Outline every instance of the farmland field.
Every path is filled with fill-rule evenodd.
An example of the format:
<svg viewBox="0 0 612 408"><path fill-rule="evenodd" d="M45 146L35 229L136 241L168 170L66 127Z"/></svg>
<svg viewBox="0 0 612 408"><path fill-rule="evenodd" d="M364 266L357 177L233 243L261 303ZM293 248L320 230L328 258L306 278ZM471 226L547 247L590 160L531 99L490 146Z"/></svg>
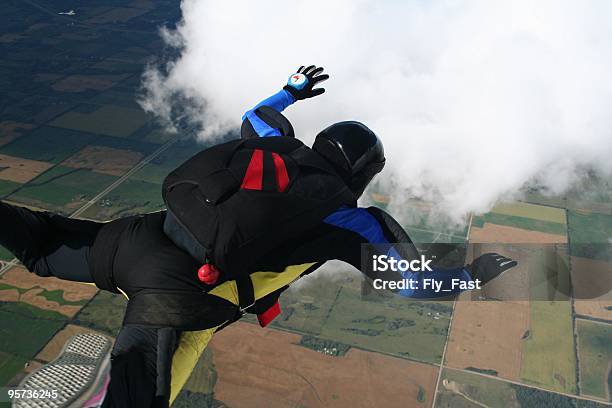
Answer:
<svg viewBox="0 0 612 408"><path fill-rule="evenodd" d="M576 392L576 370L574 353L573 332L571 317L571 304L566 301L531 301L530 308L530 333L524 344L521 374L522 379L530 383L539 385L547 389L572 393Z"/></svg>
<svg viewBox="0 0 612 408"><path fill-rule="evenodd" d="M398 358L352 349L344 357L334 357L298 346L300 335L272 330L265 330L247 323L237 323L215 336L211 344L214 364L217 369L217 379L214 389L214 397L229 406L247 406L290 407L300 406L355 407L383 406L388 407L427 407L431 403L437 372L435 367ZM263 376L244 376L245 369L266 374ZM244 338L249 338L250 342L244 342Z"/></svg>
<svg viewBox="0 0 612 408"><path fill-rule="evenodd" d="M356 347L426 362L440 362L452 311L450 303L425 301L414 301L396 296L379 301L361 298L360 291L353 287L343 286L339 293L320 334L322 338L330 339Z"/></svg>
<svg viewBox="0 0 612 408"><path fill-rule="evenodd" d="M49 310L43 310L25 303L5 302L0 302L0 359L0 378L4 384L23 369L23 364L31 359L51 338L64 324L66 318L60 314Z"/></svg>
<svg viewBox="0 0 612 408"><path fill-rule="evenodd" d="M583 394L595 396L606 400L610 400L612 384L610 381L612 374L612 343L610 340L612 337L612 325L593 322L582 320L577 321L578 329L579 353L581 373L581 390Z"/></svg>
<svg viewBox="0 0 612 408"><path fill-rule="evenodd" d="M470 373L447 369L442 374L436 405L437 408L481 408L486 407L497 408L604 408L603 404L576 399L554 393L500 381Z"/></svg>
<svg viewBox="0 0 612 408"><path fill-rule="evenodd" d="M89 112L83 112L73 111L66 113L50 123L51 126L93 133L119 137L128 137L145 123L145 114L140 110L127 108L114 105L104 105Z"/></svg>
<svg viewBox="0 0 612 408"><path fill-rule="evenodd" d="M389 212L400 222L419 249L432 253L431 243L458 243L446 261L471 262L478 256L493 251L516 260L519 264L481 289L462 294L456 302L414 301L372 289L352 267L333 262L294 285L279 298L283 312L266 330L257 326L254 314L216 334L211 347L206 350L173 407L394 407L430 408L437 388L436 407L594 408L609 397L612 332L612 274L612 179L585 171L580 182L559 196L531 184L520 191L520 201L495 203L485 214L466 214L458 220L446 217L438 202L423 200L419 191L405 191L399 181L376 179L359 204L373 205ZM160 37L160 26L174 28L181 19L181 3L157 0L98 1L9 0L3 4L0 70L0 199L36 210L48 210L68 215L88 205L78 217L101 221L163 209L160 186L169 172L214 141L195 137L212 129L179 119L176 134L140 107L143 73L149 64L165 64L176 56ZM52 360L70 335L91 330L115 337L121 326L127 300L122 296L98 291L96 287L37 277L20 267L4 268L14 256L0 247L0 386L18 382L25 374ZM174 101L172 114L182 118L182 101ZM244 95L245 108L265 95ZM120 180L94 203L89 201ZM144 159L151 160L132 173ZM586 400L571 398L575 392Z"/></svg>
<svg viewBox="0 0 612 408"><path fill-rule="evenodd" d="M446 359L447 366L464 369L483 370L490 374L514 380L520 380L523 345L525 338L529 332L529 305L527 301L505 302L491 301L458 301L455 307L452 328L447 348Z"/></svg>
<svg viewBox="0 0 612 408"><path fill-rule="evenodd" d="M9 200L44 208L66 214L79 207L115 181L117 177L94 172L88 169L76 169L68 167L57 166L33 180L28 184L9 196Z"/></svg>
<svg viewBox="0 0 612 408"><path fill-rule="evenodd" d="M122 324L123 316L127 301L123 295L117 295L109 292L101 291L92 300L92 301L79 312L74 319L74 323L84 327L88 327L94 330L100 331L109 335L116 336Z"/></svg>
<svg viewBox="0 0 612 408"><path fill-rule="evenodd" d="M28 132L28 133L8 144L0 147L0 154L2 154L56 164L62 161L82 148L96 137L91 134L46 126L44 126Z"/></svg>

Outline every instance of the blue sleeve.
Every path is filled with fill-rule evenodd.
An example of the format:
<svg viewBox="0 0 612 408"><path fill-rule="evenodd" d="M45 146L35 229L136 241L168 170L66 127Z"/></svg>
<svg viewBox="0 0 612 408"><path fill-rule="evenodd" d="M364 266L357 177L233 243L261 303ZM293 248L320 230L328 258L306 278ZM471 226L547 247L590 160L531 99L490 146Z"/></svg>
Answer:
<svg viewBox="0 0 612 408"><path fill-rule="evenodd" d="M256 133L261 137L280 136L281 134L279 130L271 127L263 121L255 114L255 110L262 106L267 106L275 110L279 113L295 102L295 100L291 94L285 90L282 90L277 93L265 99L243 115L242 120L248 119Z"/></svg>
<svg viewBox="0 0 612 408"><path fill-rule="evenodd" d="M416 282L419 289L403 289L398 292L402 296L414 298L426 298L445 297L463 291L458 287L468 287L469 285L464 286L460 285L452 285L454 279L459 279L459 282L471 282L472 279L468 271L464 268L444 269L433 267L432 271L422 272L418 272L404 271L400 272L404 279L410 279ZM387 238L379 221L364 208L355 208L343 207L328 216L324 221L325 223L351 231L360 235L367 243L374 244L391 244ZM424 279L434 279L442 284L441 288L437 291L430 287L424 286ZM395 248L391 247L386 255L401 261L402 258Z"/></svg>

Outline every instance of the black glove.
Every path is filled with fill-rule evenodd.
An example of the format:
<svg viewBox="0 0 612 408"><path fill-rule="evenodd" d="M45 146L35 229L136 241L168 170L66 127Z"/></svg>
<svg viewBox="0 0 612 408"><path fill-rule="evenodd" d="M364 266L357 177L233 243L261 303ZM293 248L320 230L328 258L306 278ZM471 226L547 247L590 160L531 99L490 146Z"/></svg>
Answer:
<svg viewBox="0 0 612 408"><path fill-rule="evenodd" d="M330 75L322 74L324 68L311 65L307 67L301 66L298 71L290 76L287 83L283 88L291 94L296 100L300 100L313 97L321 94L325 92L324 88L313 89L317 84L328 79Z"/></svg>
<svg viewBox="0 0 612 408"><path fill-rule="evenodd" d="M514 266L518 265L518 262L496 253L486 253L473 261L473 263L465 267L468 271L473 279L479 279L483 285L495 278Z"/></svg>

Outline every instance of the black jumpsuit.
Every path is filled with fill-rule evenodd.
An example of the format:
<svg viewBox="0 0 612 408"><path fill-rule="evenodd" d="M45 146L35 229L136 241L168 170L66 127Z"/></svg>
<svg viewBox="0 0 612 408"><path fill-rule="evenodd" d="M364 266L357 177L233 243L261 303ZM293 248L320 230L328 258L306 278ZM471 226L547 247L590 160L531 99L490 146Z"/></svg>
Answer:
<svg viewBox="0 0 612 408"><path fill-rule="evenodd" d="M52 276L73 281L94 282L100 287L109 287L108 275L96 272L101 269L112 269L112 286L118 287L131 298L144 291L170 289L187 293L201 292L201 284L197 279L198 262L171 242L163 232L164 211L126 218L106 223L71 219L45 212L37 212L0 202L0 244L8 249L31 271L41 276ZM172 354L176 347L179 331L172 329L156 329L134 326L124 326L117 339L112 354L111 382L104 406L166 406L168 402ZM287 266L336 259L344 261L361 270L361 244L368 242L367 234L352 227L344 227L330 223L322 223L298 240L289 240L273 253L262 256L254 270L281 271ZM375 221L387 241L411 243L405 232L393 218L381 210L371 207L363 210ZM131 402L126 396L135 397Z"/></svg>

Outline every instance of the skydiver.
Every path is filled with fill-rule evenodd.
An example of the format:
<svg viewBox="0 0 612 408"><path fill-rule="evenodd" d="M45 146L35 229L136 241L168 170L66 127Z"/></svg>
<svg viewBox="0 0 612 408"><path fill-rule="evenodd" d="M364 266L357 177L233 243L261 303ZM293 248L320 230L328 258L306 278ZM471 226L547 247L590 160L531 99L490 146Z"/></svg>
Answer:
<svg viewBox="0 0 612 408"><path fill-rule="evenodd" d="M320 195L324 207L330 186L322 185L320 176L309 179L307 173L292 174L291 161L300 159L273 153L278 145L297 146L311 166L325 168L338 184L333 189L345 191L343 203L339 198L313 225L293 224L283 232L283 225L269 225L279 235L269 239L248 256L236 256L204 263L198 252L201 243L181 229L181 217L194 215L179 209L126 217L106 223L72 219L47 212L38 212L0 202L0 244L13 253L28 270L40 276L96 284L100 289L123 294L129 299L123 324L111 354L110 382L103 403L105 407L143 406L164 407L173 402L214 332L238 320L246 313L257 314L261 325L265 326L280 313L278 297L293 281L313 272L328 260L341 260L363 271L369 279L382 278L392 281L412 279L421 283L425 276L449 283L453 279L468 283L478 278L484 284L516 265L515 261L497 254L484 254L468 266L451 269L434 268L432 272L375 272L362 266L362 244L374 244L371 250L376 255L377 245L383 244L384 254L403 259L418 259L419 253L405 231L391 215L376 207L358 208L356 201L385 164L383 145L375 133L362 123L350 121L336 123L319 132L311 148L303 148L294 136L292 126L280 113L294 102L323 94L325 89L315 87L328 78L323 69L310 65L292 74L284 88L246 112L243 117L242 140L233 145L237 153L248 148L240 190L276 193L298 188L306 195ZM396 291L401 296L416 298L433 298L448 294L425 290L404 289ZM249 288L244 289L232 268L243 268ZM243 205L247 212L255 209L262 202L254 200ZM213 177L209 182L213 191L222 183ZM229 198L221 194L214 199L222 203ZM99 372L101 357L93 363ZM202 204L210 203L209 197L202 196ZM264 204L261 215L269 216ZM46 375L39 370L30 375ZM70 380L71 373L61 380Z"/></svg>

